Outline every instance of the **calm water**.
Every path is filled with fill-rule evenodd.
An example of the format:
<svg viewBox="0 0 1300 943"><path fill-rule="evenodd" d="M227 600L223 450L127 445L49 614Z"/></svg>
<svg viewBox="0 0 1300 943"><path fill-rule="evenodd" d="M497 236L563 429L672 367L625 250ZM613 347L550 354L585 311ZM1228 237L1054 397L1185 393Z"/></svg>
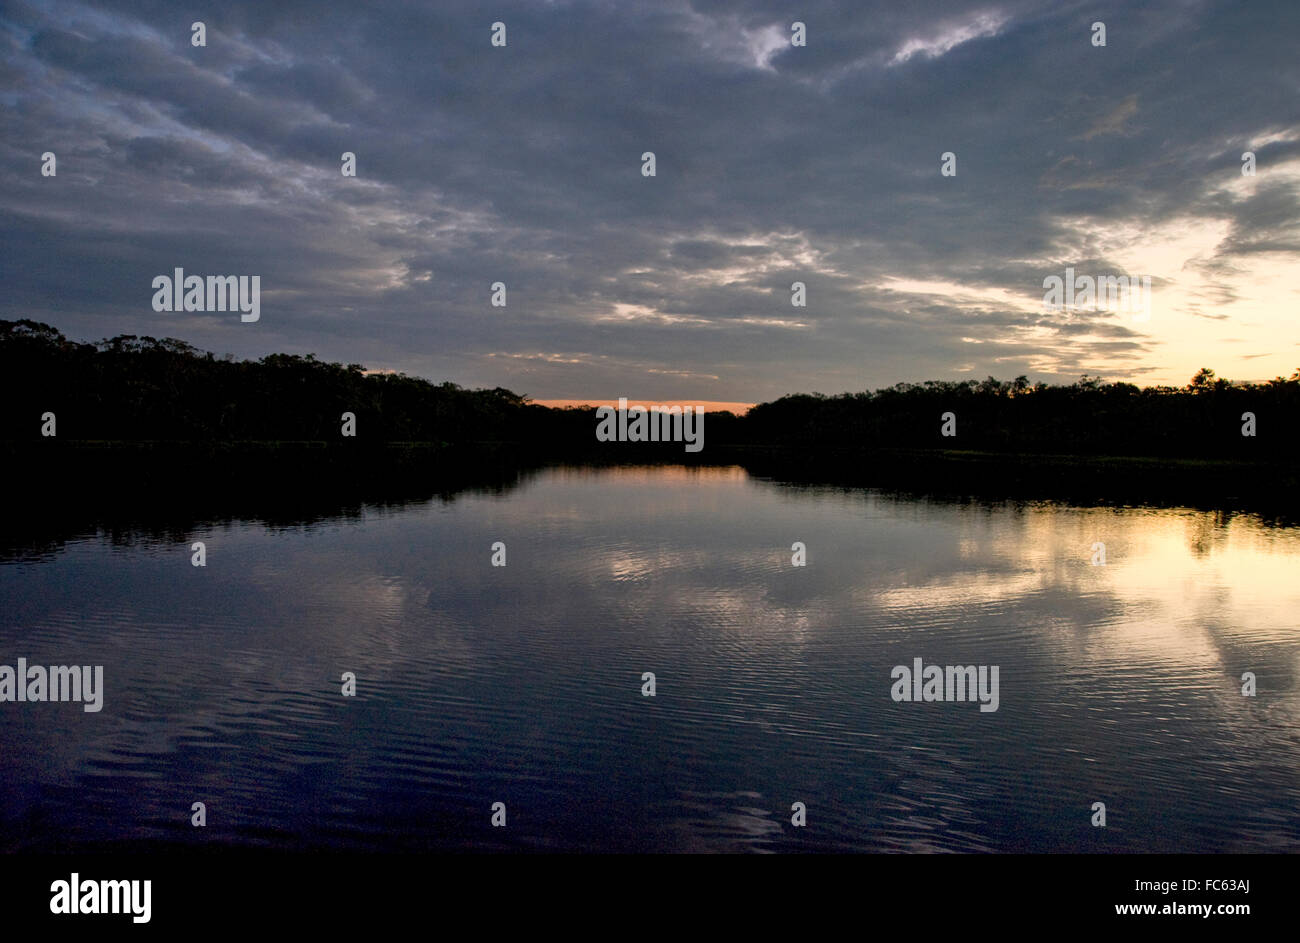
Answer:
<svg viewBox="0 0 1300 943"><path fill-rule="evenodd" d="M0 704L0 845L4 850L215 845L362 850L517 849L676 851L1300 851L1300 531L1203 511L934 502L870 492L780 485L725 468L548 469L503 494L469 494L295 528L235 521L162 537L94 533L0 566L0 663L104 665L104 710L91 715L75 704ZM892 666L924 663L999 665L999 710L981 713L977 703L895 703L890 696ZM190 566L191 541L207 542L207 568ZM207 803L207 828L189 826L192 802ZM1259 696L1241 696L1242 672L1257 673ZM341 672L356 672L358 696L341 696ZM793 541L807 543L807 567L790 566ZM507 803L507 827L491 827L491 804ZM793 802L807 804L807 828L790 826ZM492 542L506 543L507 567L490 566ZM1090 826L1093 802L1106 803L1107 828ZM657 696L641 696L644 671L656 673ZM1095 541L1106 543L1107 566L1090 565Z"/></svg>

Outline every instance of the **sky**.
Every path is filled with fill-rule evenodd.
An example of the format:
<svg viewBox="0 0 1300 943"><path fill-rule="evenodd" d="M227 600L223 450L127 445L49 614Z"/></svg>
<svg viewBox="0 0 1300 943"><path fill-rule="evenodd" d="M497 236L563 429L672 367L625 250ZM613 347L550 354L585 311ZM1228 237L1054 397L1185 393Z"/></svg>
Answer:
<svg viewBox="0 0 1300 943"><path fill-rule="evenodd" d="M792 392L854 392L909 381L994 377L1069 382L1084 374L1141 384L1186 382L1201 365L1232 379L1268 379L1300 368L1300 2L1178 0L1151 3L688 0L598 2L98 2L0 3L0 318L46 321L78 341L127 334L182 338L200 349L252 358L285 351L480 387L502 386L540 400L761 402ZM228 312L154 312L152 280L179 267L188 274L261 276L260 319L251 324ZM1048 310L1043 280L1076 274L1151 276L1148 311ZM341 174L343 151L356 154L356 177ZM793 282L805 283L806 307L791 305ZM506 284L505 307L491 305L493 282ZM56 176L41 175L44 152L56 154ZM793 22L805 24L806 46L791 45ZM192 45L192 23L202 20L207 46ZM493 22L505 23L505 46L492 46ZM1243 152L1255 153L1255 175L1242 174ZM643 174L643 153L655 153L655 176ZM943 154L955 154L955 176L942 174Z"/></svg>

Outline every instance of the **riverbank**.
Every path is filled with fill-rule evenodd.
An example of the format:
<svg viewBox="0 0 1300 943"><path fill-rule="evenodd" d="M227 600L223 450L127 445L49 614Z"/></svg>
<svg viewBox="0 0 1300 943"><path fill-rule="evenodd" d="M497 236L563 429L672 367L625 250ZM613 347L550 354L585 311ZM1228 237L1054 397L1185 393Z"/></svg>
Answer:
<svg viewBox="0 0 1300 943"><path fill-rule="evenodd" d="M490 442L453 445L437 442L236 441L232 442L27 440L0 442L0 455L15 484L33 495L60 495L63 502L122 500L131 495L194 502L223 497L240 501L252 497L284 501L311 496L365 501L407 495L423 497L477 487L506 488L525 471L555 464L613 465L632 464L740 465L753 475L781 481L881 488L943 496L976 495L1054 499L1092 503L1185 503L1201 506L1254 506L1283 510L1300 508L1300 463L1107 455L1022 454L940 449L805 448L717 445L693 455L674 444L592 443L587 447Z"/></svg>

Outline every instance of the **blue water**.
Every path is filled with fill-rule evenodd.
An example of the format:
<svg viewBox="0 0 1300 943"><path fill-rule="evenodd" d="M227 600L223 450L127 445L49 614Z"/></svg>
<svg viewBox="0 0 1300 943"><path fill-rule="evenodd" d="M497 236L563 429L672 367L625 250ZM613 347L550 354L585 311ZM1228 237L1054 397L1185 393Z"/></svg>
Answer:
<svg viewBox="0 0 1300 943"><path fill-rule="evenodd" d="M236 846L339 850L862 851L1300 851L1299 532L1243 516L1183 509L1095 509L1046 504L939 502L859 490L792 486L752 478L739 468L548 469L499 494L470 493L288 528L240 520L172 533L92 532L0 565L0 664L104 665L104 709L90 714L74 703L0 703L0 848L22 850ZM999 709L982 713L977 702L894 702L890 669L919 657L927 664L999 666ZM206 542L207 567L191 566L191 542ZM807 544L807 566L791 566L793 542ZM192 803L206 803L207 826L191 826ZM506 544L506 567L491 566L493 541ZM342 696L342 672L356 673L356 697ZM793 803L806 805L806 827L791 825ZM1094 802L1106 804L1106 827L1092 826ZM1257 696L1240 693L1246 671L1257 676ZM643 672L655 673L655 697L642 696ZM506 826L491 825L494 802L505 803ZM1105 543L1106 565L1092 565L1094 542Z"/></svg>

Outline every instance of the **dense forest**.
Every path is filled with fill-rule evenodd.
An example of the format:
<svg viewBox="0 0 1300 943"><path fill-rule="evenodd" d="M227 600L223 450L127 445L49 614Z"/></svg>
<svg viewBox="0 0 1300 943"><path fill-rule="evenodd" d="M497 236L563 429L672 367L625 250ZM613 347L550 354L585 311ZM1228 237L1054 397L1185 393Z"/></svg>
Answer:
<svg viewBox="0 0 1300 943"><path fill-rule="evenodd" d="M0 374L4 400L0 436L12 446L41 440L42 414L55 413L59 441L304 442L340 443L341 413L357 415L357 443L513 444L556 454L596 451L594 410L548 410L507 389L470 389L397 373L367 373L362 365L320 361L313 355L273 354L252 362L199 351L181 340L123 335L91 343L72 342L51 326L29 320L0 321ZM1062 454L1291 461L1300 457L1297 435L1300 412L1300 372L1259 384L1233 383L1204 368L1184 387L1145 387L1084 377L1071 385L1030 384L1027 379L909 383L869 392L836 395L794 394L754 407L745 417L713 412L706 418L704 460L717 450L938 449L1020 454ZM943 413L955 415L955 436L941 435ZM1256 435L1243 436L1243 413L1255 415Z"/></svg>
<svg viewBox="0 0 1300 943"><path fill-rule="evenodd" d="M382 441L464 441L476 438L510 440L526 436L530 417L547 412L505 389L467 391L451 383L436 384L402 374L365 374L363 365L323 362L312 356L273 354L256 361L219 358L178 340L122 335L91 344L71 342L49 325L23 320L0 322L0 380L6 405L0 438L25 439L40 435L40 415L55 412L60 439L209 441L214 440L296 441L340 439L340 415L347 410L358 415L359 436Z"/></svg>
<svg viewBox="0 0 1300 943"><path fill-rule="evenodd" d="M1029 384L1024 376L1008 382L990 377L982 381L905 383L872 392L838 395L796 394L754 407L743 422L746 442L813 449L830 443L868 443L876 447L913 449L940 448L1010 453L1135 456L1268 460L1300 458L1296 435L1300 427L1300 373L1257 384L1231 383L1203 367L1186 387L1139 387L1126 383L1107 383L1085 376L1071 385ZM941 414L954 413L954 437L941 435ZM1254 415L1254 436L1242 435L1246 412Z"/></svg>

